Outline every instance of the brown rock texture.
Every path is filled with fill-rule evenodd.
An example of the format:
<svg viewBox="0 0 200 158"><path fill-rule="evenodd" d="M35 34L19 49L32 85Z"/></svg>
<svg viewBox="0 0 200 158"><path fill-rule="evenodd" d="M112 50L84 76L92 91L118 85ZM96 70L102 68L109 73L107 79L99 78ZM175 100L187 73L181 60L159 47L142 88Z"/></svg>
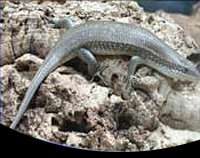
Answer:
<svg viewBox="0 0 200 158"><path fill-rule="evenodd" d="M107 57L101 56L97 57L102 75L108 86L105 86L101 81L92 82L87 79L87 66L77 58L72 60L61 66L49 75L41 85L23 117L17 129L22 132L36 137L61 144L99 150L136 151L158 149L187 143L200 139L200 85L183 83L173 83L157 72L147 67L141 67L136 74L138 88L134 89L132 87L124 88L127 66L129 59L123 56L115 57ZM33 1L24 3L22 2L17 3L5 2L1 12L1 120L4 125L9 126L14 118L21 103L25 93L36 71L42 63L43 59L59 38L61 29L55 28L54 25L48 23L45 17L63 17L68 16L77 24L92 20L100 20L119 21L127 23L134 23L151 31L179 53L185 57L198 53L198 46L194 39L185 32L185 28L176 23L170 15L163 12L151 13L146 13L138 6L136 2L122 1L93 2L89 1L76 2L70 1L61 3L44 1L44 2Z"/></svg>

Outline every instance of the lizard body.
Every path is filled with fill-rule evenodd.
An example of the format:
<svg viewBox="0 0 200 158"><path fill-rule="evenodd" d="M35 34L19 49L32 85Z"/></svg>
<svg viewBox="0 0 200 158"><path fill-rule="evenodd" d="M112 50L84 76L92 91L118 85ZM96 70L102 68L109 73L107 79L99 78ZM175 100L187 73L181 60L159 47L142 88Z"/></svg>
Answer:
<svg viewBox="0 0 200 158"><path fill-rule="evenodd" d="M75 26L67 30L63 36L56 44L45 59L42 65L36 73L27 91L16 116L10 127L15 128L20 120L34 94L42 82L49 73L62 64L70 60L75 57L79 57L88 64L88 71L90 75L94 75L96 71L97 66L97 62L94 55L123 55L132 56L128 66L128 81L134 75L137 65L142 64L146 65L150 67L171 78L179 80L195 82L199 81L200 75L196 69L195 65L188 60L178 54L171 48L150 32L140 27L133 24L128 24L116 22L97 21L95 22L89 22Z"/></svg>

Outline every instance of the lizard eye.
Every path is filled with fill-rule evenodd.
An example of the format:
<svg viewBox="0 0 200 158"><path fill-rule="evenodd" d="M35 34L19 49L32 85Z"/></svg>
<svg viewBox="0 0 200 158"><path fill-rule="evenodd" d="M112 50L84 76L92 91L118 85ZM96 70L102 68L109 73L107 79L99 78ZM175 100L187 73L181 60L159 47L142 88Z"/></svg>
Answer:
<svg viewBox="0 0 200 158"><path fill-rule="evenodd" d="M178 67L179 71L184 73L188 73L189 70L187 68L183 67L179 67L179 69Z"/></svg>

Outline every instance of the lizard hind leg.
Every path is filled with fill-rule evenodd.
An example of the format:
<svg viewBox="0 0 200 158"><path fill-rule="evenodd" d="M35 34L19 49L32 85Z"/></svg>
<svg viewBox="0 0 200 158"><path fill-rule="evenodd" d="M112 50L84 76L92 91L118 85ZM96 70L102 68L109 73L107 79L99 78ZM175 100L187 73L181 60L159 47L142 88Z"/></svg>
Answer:
<svg viewBox="0 0 200 158"><path fill-rule="evenodd" d="M76 51L78 57L88 65L88 72L91 79L92 80L97 76L103 81L105 85L107 85L105 81L98 70L99 67L96 59L92 53L92 52L87 49L83 48L80 48L80 49ZM59 18L58 17L52 18L46 17L48 21L56 25L55 26L55 27L62 28L66 29L65 30L61 30L60 33L60 37L62 38L66 31L67 30L71 28L75 25L69 17L65 17Z"/></svg>
<svg viewBox="0 0 200 158"><path fill-rule="evenodd" d="M94 55L89 50L84 48L79 48L81 49L77 50L77 56L84 62L88 65L88 73L91 78L92 78L98 73L98 69L99 67L96 59Z"/></svg>
<svg viewBox="0 0 200 158"><path fill-rule="evenodd" d="M135 75L136 69L138 66L139 65L144 64L145 62L141 57L137 56L132 56L128 65L128 70L126 80L125 88L128 88L128 86L134 86L134 82L136 81L136 77Z"/></svg>
<svg viewBox="0 0 200 158"><path fill-rule="evenodd" d="M95 57L90 50L83 48L79 48L81 49L77 50L77 56L84 62L88 65L88 73L91 81L93 81L96 76L97 76L103 81L104 85L108 86L106 85L108 85L101 74L101 72L99 70L99 65Z"/></svg>

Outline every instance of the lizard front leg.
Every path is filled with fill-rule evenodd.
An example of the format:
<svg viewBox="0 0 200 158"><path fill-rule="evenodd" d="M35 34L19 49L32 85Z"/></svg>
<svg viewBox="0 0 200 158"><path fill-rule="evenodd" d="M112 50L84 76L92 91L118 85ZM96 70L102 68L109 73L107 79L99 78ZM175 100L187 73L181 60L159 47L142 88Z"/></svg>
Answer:
<svg viewBox="0 0 200 158"><path fill-rule="evenodd" d="M74 24L70 18L66 17L61 18L57 17L51 18L50 17L46 17L46 18L48 21L49 22L54 24L56 28L63 28L67 30L68 29L72 28L74 25Z"/></svg>
<svg viewBox="0 0 200 158"><path fill-rule="evenodd" d="M132 56L128 65L127 80L126 78L127 82L126 80L127 83L125 84L125 88L130 87L136 87L136 84L135 84L137 80L137 77L135 75L136 69L138 66L139 65L145 65L151 68L154 68L155 69L150 62L138 56ZM162 83L161 81L158 89L158 93L163 95L165 99L166 98L167 98L170 92L171 92L171 88L169 84L166 80L162 80Z"/></svg>

